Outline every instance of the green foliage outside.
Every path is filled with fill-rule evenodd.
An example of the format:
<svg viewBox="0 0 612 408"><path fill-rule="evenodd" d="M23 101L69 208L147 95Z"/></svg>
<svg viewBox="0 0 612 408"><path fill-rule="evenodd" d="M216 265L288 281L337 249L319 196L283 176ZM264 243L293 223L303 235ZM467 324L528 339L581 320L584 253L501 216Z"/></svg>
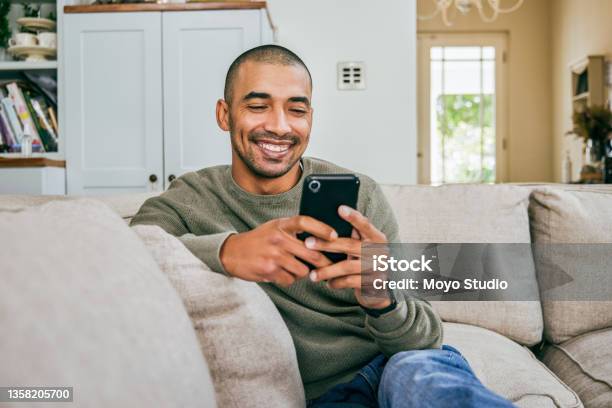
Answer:
<svg viewBox="0 0 612 408"><path fill-rule="evenodd" d="M493 98L491 94L483 95L481 104L481 95L463 94L465 95L441 95L437 101L437 126L439 137L439 150L444 156L444 169L439 171L443 174L443 181L455 183L476 182L495 182L495 114Z"/></svg>

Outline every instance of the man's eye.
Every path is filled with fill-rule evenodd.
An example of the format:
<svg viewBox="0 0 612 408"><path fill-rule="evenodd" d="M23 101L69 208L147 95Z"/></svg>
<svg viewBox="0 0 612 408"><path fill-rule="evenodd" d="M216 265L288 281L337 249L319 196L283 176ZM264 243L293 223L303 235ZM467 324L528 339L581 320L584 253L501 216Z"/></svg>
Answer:
<svg viewBox="0 0 612 408"><path fill-rule="evenodd" d="M249 109L254 110L262 110L266 108L266 106L264 105L251 105L250 104Z"/></svg>
<svg viewBox="0 0 612 408"><path fill-rule="evenodd" d="M301 109L290 109L290 111L298 114L305 114L306 112L305 110Z"/></svg>

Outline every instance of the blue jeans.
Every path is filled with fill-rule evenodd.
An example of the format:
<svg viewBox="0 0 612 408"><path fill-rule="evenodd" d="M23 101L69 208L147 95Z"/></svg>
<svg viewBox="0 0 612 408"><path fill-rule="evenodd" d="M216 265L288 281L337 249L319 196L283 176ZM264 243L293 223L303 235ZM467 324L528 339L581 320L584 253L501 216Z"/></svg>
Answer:
<svg viewBox="0 0 612 408"><path fill-rule="evenodd" d="M485 388L475 375L466 360L455 348L445 345L440 349L407 351L398 353L388 359L382 354L378 356L362 369L358 373L350 382L334 386L323 395L313 400L308 401L307 408L405 408L484 407L488 408L513 407L512 403Z"/></svg>

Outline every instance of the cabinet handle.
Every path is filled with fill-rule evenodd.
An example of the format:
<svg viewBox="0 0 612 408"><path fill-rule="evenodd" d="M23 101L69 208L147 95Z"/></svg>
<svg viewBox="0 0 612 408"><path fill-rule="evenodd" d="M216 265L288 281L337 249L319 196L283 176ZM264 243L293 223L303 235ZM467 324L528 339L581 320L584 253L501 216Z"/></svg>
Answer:
<svg viewBox="0 0 612 408"><path fill-rule="evenodd" d="M177 177L173 174L172 174L168 176L168 181L171 182Z"/></svg>
<svg viewBox="0 0 612 408"><path fill-rule="evenodd" d="M151 174L149 177L149 181L152 183L155 183L157 180L158 179L156 175L155 174Z"/></svg>

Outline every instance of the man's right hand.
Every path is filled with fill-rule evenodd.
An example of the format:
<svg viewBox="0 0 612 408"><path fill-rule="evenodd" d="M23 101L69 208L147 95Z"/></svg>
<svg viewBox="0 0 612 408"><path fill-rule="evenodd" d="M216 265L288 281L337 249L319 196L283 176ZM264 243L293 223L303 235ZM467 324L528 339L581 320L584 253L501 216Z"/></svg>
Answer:
<svg viewBox="0 0 612 408"><path fill-rule="evenodd" d="M331 261L320 252L306 248L303 242L297 239L296 235L305 232L325 241L333 241L338 238L337 233L329 226L311 217L298 215L293 217L277 219L267 222L250 231L229 236L225 241L220 252L220 260L229 275L250 281L261 282L272 282L282 286L289 286L297 280L308 275L309 269L299 258L319 268L330 265Z"/></svg>

